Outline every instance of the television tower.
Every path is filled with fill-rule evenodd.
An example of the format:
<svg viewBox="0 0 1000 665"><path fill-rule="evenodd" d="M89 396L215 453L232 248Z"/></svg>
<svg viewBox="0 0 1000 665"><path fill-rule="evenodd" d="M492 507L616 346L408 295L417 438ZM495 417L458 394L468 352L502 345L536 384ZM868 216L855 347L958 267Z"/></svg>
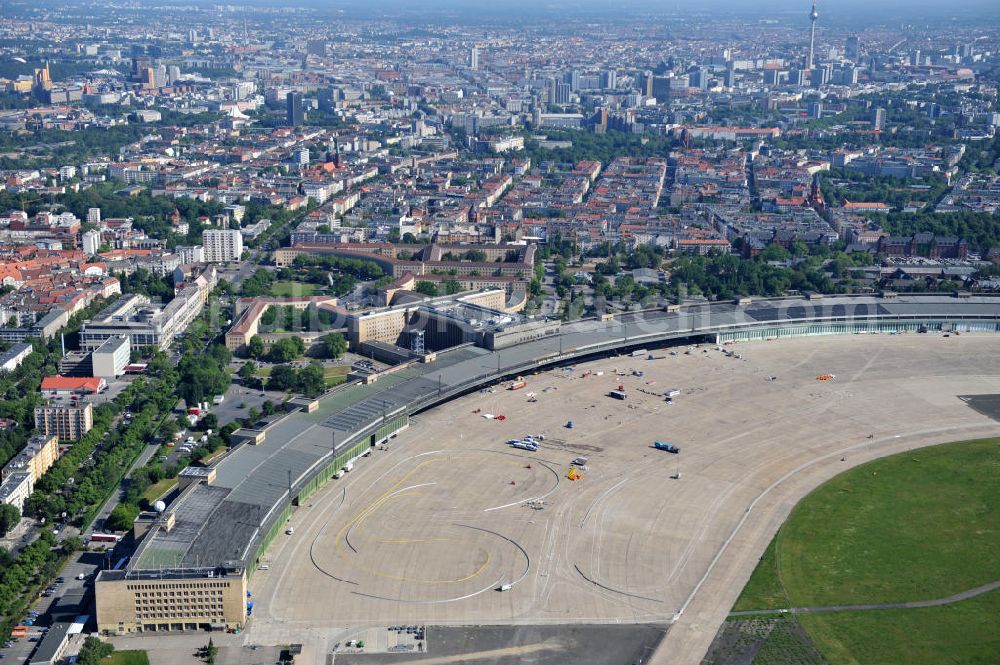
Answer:
<svg viewBox="0 0 1000 665"><path fill-rule="evenodd" d="M811 22L810 42L809 46L808 59L807 58L805 69L812 70L814 63L814 52L815 34L816 22L818 18L818 14L815 1L814 0L809 17Z"/></svg>

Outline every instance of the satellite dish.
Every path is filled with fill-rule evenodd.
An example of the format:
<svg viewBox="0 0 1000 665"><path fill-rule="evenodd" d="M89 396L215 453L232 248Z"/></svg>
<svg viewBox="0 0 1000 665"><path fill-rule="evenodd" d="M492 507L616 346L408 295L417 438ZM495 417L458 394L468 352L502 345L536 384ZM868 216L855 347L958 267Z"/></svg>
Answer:
<svg viewBox="0 0 1000 665"><path fill-rule="evenodd" d="M162 513L165 511L166 505L162 500L157 500L153 505L154 510L158 513Z"/></svg>

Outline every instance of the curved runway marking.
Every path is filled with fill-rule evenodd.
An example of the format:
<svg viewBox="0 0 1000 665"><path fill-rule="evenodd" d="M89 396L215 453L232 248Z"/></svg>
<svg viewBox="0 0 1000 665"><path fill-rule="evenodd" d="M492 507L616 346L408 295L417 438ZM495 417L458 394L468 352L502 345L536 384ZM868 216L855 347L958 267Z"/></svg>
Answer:
<svg viewBox="0 0 1000 665"><path fill-rule="evenodd" d="M372 575L392 580L427 584L460 583L478 576L485 570L492 560L490 553L486 551L486 560L480 567L465 577L450 579L422 579L383 573L376 570L370 566L362 565L350 560L343 548L342 541L346 543L357 555L359 551L354 547L349 538L354 527L360 525L372 514L385 505L385 503L394 497L420 487L435 485L435 481L405 487L394 491L391 487L389 492L384 494L350 522L346 524L338 533L335 546L341 557L352 565ZM422 465L435 462L427 461L410 471L396 486L402 483ZM431 542L431 539L405 541L401 542ZM433 539L433 540L460 543L452 539ZM390 541L376 541L380 542L392 542Z"/></svg>
<svg viewBox="0 0 1000 665"><path fill-rule="evenodd" d="M488 586L479 590L463 596L453 598L437 600L409 600L384 597L355 591L351 593L356 595L368 598L393 602L411 604L442 604L460 601L473 597L494 589L502 583L502 577Z"/></svg>
<svg viewBox="0 0 1000 665"><path fill-rule="evenodd" d="M511 538L497 532L487 529L470 525L456 523L456 525L488 533L503 539L510 543L520 550L525 559L525 569L522 575L516 580L511 582L511 586L520 582L526 577L530 569L531 561L530 557L524 547L519 543Z"/></svg>
<svg viewBox="0 0 1000 665"><path fill-rule="evenodd" d="M633 598L659 603L663 603L663 601L613 588L597 581L585 575L577 564L573 564L574 568L581 577L588 582L596 586L611 592L627 596Z"/></svg>

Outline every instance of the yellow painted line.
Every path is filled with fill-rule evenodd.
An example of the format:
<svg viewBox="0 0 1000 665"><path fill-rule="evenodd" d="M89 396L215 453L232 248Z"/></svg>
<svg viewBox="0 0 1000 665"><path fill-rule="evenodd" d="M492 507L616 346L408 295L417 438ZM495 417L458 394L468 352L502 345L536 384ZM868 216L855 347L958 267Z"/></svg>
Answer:
<svg viewBox="0 0 1000 665"><path fill-rule="evenodd" d="M396 489L402 485L423 466L446 461L453 461L459 459L476 459L471 457L450 457L446 460L436 459L423 461L408 472L397 482L367 507L363 509L351 520L344 525L337 534L335 541L335 547L341 558L364 571L375 576L393 580L437 584L448 583L452 584L467 581L482 574L492 560L491 554L481 548L478 549L485 553L486 560L478 569L465 577L450 579L422 579L383 573L351 560L343 546L345 533L354 525L360 526L370 515L380 509L391 499L396 497L391 496ZM452 542L459 544L469 541L463 541L451 539L428 539L420 540L404 541L410 543L437 542ZM406 496L411 493L405 493L397 496ZM394 541L383 541L390 544Z"/></svg>

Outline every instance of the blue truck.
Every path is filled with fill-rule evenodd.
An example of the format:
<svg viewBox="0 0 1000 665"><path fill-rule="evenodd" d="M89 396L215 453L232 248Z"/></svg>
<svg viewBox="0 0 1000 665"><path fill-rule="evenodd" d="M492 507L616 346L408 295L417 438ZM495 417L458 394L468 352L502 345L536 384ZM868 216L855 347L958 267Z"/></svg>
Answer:
<svg viewBox="0 0 1000 665"><path fill-rule="evenodd" d="M670 453L677 454L680 452L680 448L677 447L669 443L660 441L655 441L654 446L656 449L665 451Z"/></svg>

